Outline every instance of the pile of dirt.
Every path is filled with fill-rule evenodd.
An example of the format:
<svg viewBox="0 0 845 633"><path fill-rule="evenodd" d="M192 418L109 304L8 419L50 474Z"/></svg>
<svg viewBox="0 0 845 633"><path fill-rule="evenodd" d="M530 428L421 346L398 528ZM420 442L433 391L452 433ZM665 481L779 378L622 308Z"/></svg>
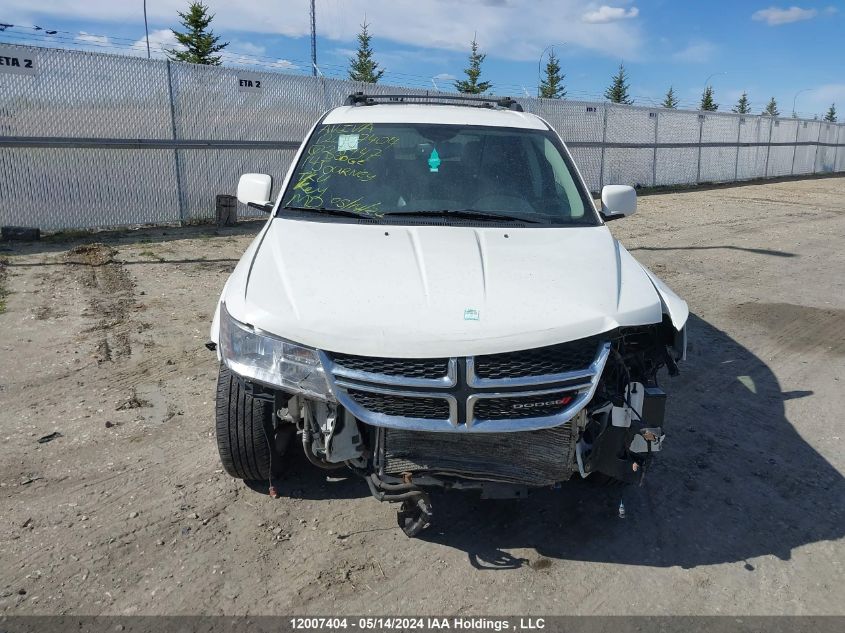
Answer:
<svg viewBox="0 0 845 633"><path fill-rule="evenodd" d="M66 260L72 263L85 264L92 266L99 266L112 263L117 252L116 250L102 243L92 243L78 246L70 250L66 254Z"/></svg>

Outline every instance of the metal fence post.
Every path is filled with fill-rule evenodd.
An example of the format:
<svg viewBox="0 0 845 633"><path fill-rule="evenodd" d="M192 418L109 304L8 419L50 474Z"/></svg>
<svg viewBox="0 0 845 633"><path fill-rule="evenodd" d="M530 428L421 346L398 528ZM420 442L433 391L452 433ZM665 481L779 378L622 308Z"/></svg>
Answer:
<svg viewBox="0 0 845 633"><path fill-rule="evenodd" d="M180 223L184 222L185 218L182 196L181 173L178 149L175 145L177 140L177 131L175 113L175 106L173 84L170 59L167 59L166 65L171 121L171 127L172 139L174 142L174 161L176 182L177 202Z"/></svg>
<svg viewBox="0 0 845 633"><path fill-rule="evenodd" d="M764 171L763 178L768 178L768 168L769 158L771 146L771 141L774 124L775 118L770 116L769 121L769 132L767 144L767 149L765 165Z"/></svg>
<svg viewBox="0 0 845 633"><path fill-rule="evenodd" d="M834 144L834 151L833 170L834 174L837 170L837 163L840 144L840 137L843 129L845 129L845 125L836 125L836 136Z"/></svg>
<svg viewBox="0 0 845 633"><path fill-rule="evenodd" d="M702 147L703 131L703 127L705 119L705 115L699 112L698 116L699 120L699 128L698 155L698 162L697 169L696 184L700 183L701 177L700 178L701 170Z"/></svg>
<svg viewBox="0 0 845 633"><path fill-rule="evenodd" d="M320 79L320 84L322 89L325 108L326 111L330 110L333 106L330 102L328 91L326 85L326 79L321 74Z"/></svg>
<svg viewBox="0 0 845 633"><path fill-rule="evenodd" d="M819 122L819 132L817 137L817 141L815 149L814 158L813 173L817 173L817 166L818 154L821 132L822 126L822 122ZM835 168L835 161L834 163L834 170Z"/></svg>
<svg viewBox="0 0 845 633"><path fill-rule="evenodd" d="M740 147L742 125L746 119L742 116L738 116L737 119L737 142L735 164L735 171L734 182L738 181L738 167Z"/></svg>
<svg viewBox="0 0 845 633"><path fill-rule="evenodd" d="M655 111L654 116L655 120L654 129L654 141L653 156L652 175L653 179L652 186L657 186L657 149L658 139L659 113Z"/></svg>
<svg viewBox="0 0 845 633"><path fill-rule="evenodd" d="M794 175L795 163L798 145L798 139L801 127L801 121L796 119L796 131L794 144L793 149L793 155L791 168L790 175Z"/></svg>
<svg viewBox="0 0 845 633"><path fill-rule="evenodd" d="M609 103L604 105L602 143L601 150L600 169L599 186L599 192L601 191L604 185L604 173L605 155L606 145L607 127L608 111L610 107Z"/></svg>

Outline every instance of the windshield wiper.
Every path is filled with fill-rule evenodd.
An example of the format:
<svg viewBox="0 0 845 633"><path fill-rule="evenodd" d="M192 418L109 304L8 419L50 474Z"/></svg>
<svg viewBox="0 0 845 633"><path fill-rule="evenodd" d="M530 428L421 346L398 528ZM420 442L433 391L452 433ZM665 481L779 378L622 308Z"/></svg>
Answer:
<svg viewBox="0 0 845 633"><path fill-rule="evenodd" d="M312 212L345 217L349 217L369 219L373 219L373 216L367 214L338 209L332 209L323 207L315 208L285 206L281 210L288 210Z"/></svg>
<svg viewBox="0 0 845 633"><path fill-rule="evenodd" d="M336 216L369 219L377 219L381 217L411 217L415 216L430 217L451 217L465 219L533 223L533 225L541 221L503 214L490 213L467 209L456 210L448 209L439 210L405 211L387 212L377 216L345 210L321 207L316 208L284 206L281 210L289 210L319 213Z"/></svg>
<svg viewBox="0 0 845 633"><path fill-rule="evenodd" d="M540 221L521 217L503 214L490 213L469 209L454 210L450 209L445 209L441 210L407 211L390 212L384 213L384 217L411 217L415 216L432 217L450 217L466 219L488 220L533 223L538 223Z"/></svg>

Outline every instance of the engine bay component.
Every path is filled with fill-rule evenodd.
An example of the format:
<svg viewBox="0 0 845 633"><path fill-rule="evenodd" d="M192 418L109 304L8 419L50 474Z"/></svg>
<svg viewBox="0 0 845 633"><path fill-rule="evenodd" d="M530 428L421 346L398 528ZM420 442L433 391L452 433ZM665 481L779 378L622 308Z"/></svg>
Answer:
<svg viewBox="0 0 845 633"><path fill-rule="evenodd" d="M450 434L386 429L380 432L379 455L383 474L398 477L405 473L484 480L531 486L549 486L568 479L573 472L572 463L574 449L573 424L566 424L556 428L518 433Z"/></svg>

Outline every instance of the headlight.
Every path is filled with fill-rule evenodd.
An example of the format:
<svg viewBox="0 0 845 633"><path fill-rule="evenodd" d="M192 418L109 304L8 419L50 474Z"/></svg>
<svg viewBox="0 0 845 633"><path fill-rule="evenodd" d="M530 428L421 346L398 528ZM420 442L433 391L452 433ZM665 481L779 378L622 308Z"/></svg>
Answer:
<svg viewBox="0 0 845 633"><path fill-rule="evenodd" d="M258 332L250 326L241 323L232 318L222 303L220 311L220 350L225 364L234 372L246 378L250 378L263 383L324 400L334 400L320 360L315 350L263 333Z"/></svg>

